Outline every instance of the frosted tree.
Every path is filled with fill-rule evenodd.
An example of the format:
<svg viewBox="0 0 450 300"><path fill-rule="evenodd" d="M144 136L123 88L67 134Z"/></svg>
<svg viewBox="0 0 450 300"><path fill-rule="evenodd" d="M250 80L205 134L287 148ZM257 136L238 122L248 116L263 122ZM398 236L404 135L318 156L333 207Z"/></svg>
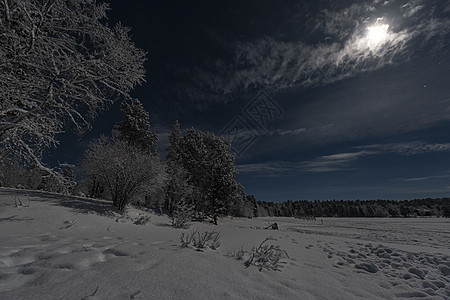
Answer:
<svg viewBox="0 0 450 300"><path fill-rule="evenodd" d="M178 164L181 163L180 149L181 129L180 125L178 121L177 121L173 124L171 133L169 136L169 145L167 149L166 160L169 163L174 163Z"/></svg>
<svg viewBox="0 0 450 300"><path fill-rule="evenodd" d="M246 195L246 200L248 204L249 202L251 206L253 211L252 214L252 216L256 217L260 216L258 214L258 204L254 195Z"/></svg>
<svg viewBox="0 0 450 300"><path fill-rule="evenodd" d="M0 186L7 187L23 188L32 189L37 189L40 184L42 180L40 170L35 168L26 168L18 155L12 155L3 149L0 148Z"/></svg>
<svg viewBox="0 0 450 300"><path fill-rule="evenodd" d="M233 199L236 193L237 185L235 178L237 171L234 164L234 157L230 152L230 144L220 138L209 132L204 132L190 129L181 140L180 145L181 150L180 152L183 165L190 175L190 182L194 187L194 193L196 210L203 213L212 218L217 225L217 218L230 213Z"/></svg>
<svg viewBox="0 0 450 300"><path fill-rule="evenodd" d="M189 174L182 164L180 151L181 151L180 145L181 133L180 125L177 120L173 125L171 133L169 136L169 145L167 149L166 160L167 177L165 201L165 208L169 214L173 216L173 225L177 227L182 227L192 216L193 205L192 198L193 187L189 181Z"/></svg>
<svg viewBox="0 0 450 300"><path fill-rule="evenodd" d="M65 180L42 161L42 153L46 148L58 145L56 135L62 132L65 126L71 124L79 134L89 128L89 121L99 110L104 109L117 98L122 97L129 98L130 90L144 81L144 64L146 53L137 47L131 42L128 29L119 24L111 28L105 22L109 5L91 0L0 0L0 143L6 149L19 155L30 164L61 181Z"/></svg>
<svg viewBox="0 0 450 300"><path fill-rule="evenodd" d="M124 101L121 106L121 109L124 116L122 121L115 126L117 137L118 139L126 141L131 144L131 145L155 155L157 154L157 145L156 147L157 138L156 134L152 133L150 129L149 114L144 108L141 102L134 98L131 102Z"/></svg>
<svg viewBox="0 0 450 300"><path fill-rule="evenodd" d="M250 200L244 193L244 189L241 184L237 184L236 187L232 202L232 213L234 216L241 217L246 217L250 218L254 216L253 204Z"/></svg>
<svg viewBox="0 0 450 300"><path fill-rule="evenodd" d="M164 168L157 156L151 155L134 146L123 140L111 140L105 137L103 137L92 142L86 150L84 164L85 173L92 178L94 178L103 185L109 194L114 205L121 210L131 201L152 193L152 190L161 187L165 178Z"/></svg>

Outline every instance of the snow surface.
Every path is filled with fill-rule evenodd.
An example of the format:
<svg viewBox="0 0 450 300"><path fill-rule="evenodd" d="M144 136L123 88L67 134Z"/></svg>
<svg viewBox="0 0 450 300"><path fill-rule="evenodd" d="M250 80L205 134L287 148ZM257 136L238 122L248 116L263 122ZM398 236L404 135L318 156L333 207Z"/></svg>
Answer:
<svg viewBox="0 0 450 300"><path fill-rule="evenodd" d="M202 223L193 223L191 227L203 231L216 229L221 232L221 246L216 250L206 249L202 251L180 247L180 234L190 230L171 228L167 217L129 208L126 217L120 217L106 201L63 196L47 193L0 188L0 299L394 299L450 299L450 219L435 218L419 219L367 219L327 218L311 221L289 218L221 219L218 226ZM264 270L260 272L256 267L245 268L243 262L226 256L229 251L242 248L249 250L270 236L278 240L269 242L287 251L289 257L280 272ZM144 225L134 225L133 220L145 214L150 216L150 222ZM268 230L262 229L277 221L280 230ZM20 199L23 205L16 207L15 198Z"/></svg>

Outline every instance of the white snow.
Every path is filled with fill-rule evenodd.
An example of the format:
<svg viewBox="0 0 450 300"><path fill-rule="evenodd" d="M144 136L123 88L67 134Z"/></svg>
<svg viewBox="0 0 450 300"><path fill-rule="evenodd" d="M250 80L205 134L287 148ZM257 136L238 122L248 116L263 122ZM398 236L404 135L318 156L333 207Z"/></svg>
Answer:
<svg viewBox="0 0 450 300"><path fill-rule="evenodd" d="M450 299L450 219L435 218L419 219L362 219L326 218L322 221L307 221L291 218L220 219L218 226L202 223L193 223L191 227L203 231L216 229L221 232L221 246L216 250L195 251L191 248L180 248L180 234L190 230L171 228L169 218L130 208L127 217L121 219L106 201L63 196L47 193L0 188L0 299L393 299ZM242 248L249 250L270 236L278 240L269 242L287 251L289 257L280 272L264 270L260 272L256 267L245 268L244 263L226 256L229 251ZM133 219L150 214L150 222L144 225L133 225ZM31 201L30 207L14 205L16 195L28 206L27 193ZM262 228L277 221L280 230L266 230Z"/></svg>

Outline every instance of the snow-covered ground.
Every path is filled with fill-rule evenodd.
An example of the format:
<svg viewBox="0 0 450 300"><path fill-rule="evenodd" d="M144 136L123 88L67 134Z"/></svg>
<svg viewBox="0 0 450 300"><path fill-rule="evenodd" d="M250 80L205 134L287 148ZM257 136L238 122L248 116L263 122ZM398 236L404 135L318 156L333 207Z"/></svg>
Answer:
<svg viewBox="0 0 450 300"><path fill-rule="evenodd" d="M206 249L202 251L180 247L180 234L190 230L171 228L167 217L150 214L150 222L145 225L132 224L141 212L129 208L128 218L120 218L106 202L37 192L0 189L0 299L393 299L405 298L438 299L450 299L450 220L433 218L425 219L347 219L327 218L323 220L309 221L290 218L221 219L218 226L193 222L191 228L198 228L201 232L215 229L221 232L221 246L216 250ZM281 271L259 271L254 265L246 269L243 263L225 255L230 251L242 248L249 250L270 236L277 240L269 242L287 251L288 255ZM279 230L264 230L267 225L278 222ZM23 205L16 207L15 200L18 196Z"/></svg>

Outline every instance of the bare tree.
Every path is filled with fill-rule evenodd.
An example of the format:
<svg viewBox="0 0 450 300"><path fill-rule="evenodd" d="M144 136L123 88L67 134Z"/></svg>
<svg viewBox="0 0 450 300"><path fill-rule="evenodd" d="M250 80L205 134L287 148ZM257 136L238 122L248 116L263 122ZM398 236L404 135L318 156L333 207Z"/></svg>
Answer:
<svg viewBox="0 0 450 300"><path fill-rule="evenodd" d="M143 82L145 74L144 64L146 53L131 42L128 29L119 24L112 28L104 22L109 5L104 3L100 4L93 0L0 0L0 142L4 148L19 155L48 174L58 177L56 172L42 162L41 156L44 149L59 144L55 136L63 131L64 125L72 124L80 134L89 127L89 121L100 109L104 109L118 97L129 98L129 92L135 85Z"/></svg>
<svg viewBox="0 0 450 300"><path fill-rule="evenodd" d="M165 178L164 168L157 156L151 155L128 143L122 140L118 140L112 141L104 137L91 143L87 151L84 163L84 168L86 173L90 178L94 177L103 184L110 195L114 205L121 211L130 201L139 196L144 197L145 195L152 194L152 191L161 187Z"/></svg>

